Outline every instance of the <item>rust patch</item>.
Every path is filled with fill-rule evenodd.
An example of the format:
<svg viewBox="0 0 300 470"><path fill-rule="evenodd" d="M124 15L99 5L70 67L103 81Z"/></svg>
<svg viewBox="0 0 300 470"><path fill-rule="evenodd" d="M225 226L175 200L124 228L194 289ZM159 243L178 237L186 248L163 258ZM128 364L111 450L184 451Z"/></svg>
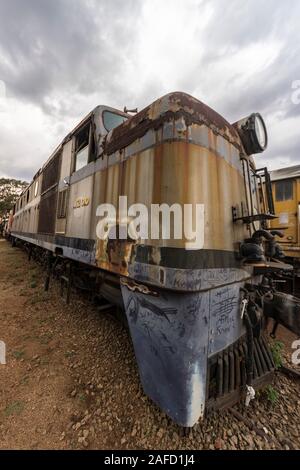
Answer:
<svg viewBox="0 0 300 470"><path fill-rule="evenodd" d="M192 124L204 124L214 131L214 133L220 135L227 140L242 152L242 147L239 136L235 128L219 114L207 105L187 94L179 92L174 92L156 101L128 120L113 130L104 145L104 151L109 155L129 145L137 139L142 137L149 129L158 130L166 122L183 118L188 126Z"/></svg>
<svg viewBox="0 0 300 470"><path fill-rule="evenodd" d="M134 241L128 240L110 239L108 238L104 240L97 240L96 253L97 266L103 269L123 275L128 276L128 264L132 254L132 248L136 242Z"/></svg>
<svg viewBox="0 0 300 470"><path fill-rule="evenodd" d="M228 129L232 132L232 136L235 140L238 136L237 133L230 123L226 120L219 114L211 108L202 102L187 94L178 92L174 92L176 93L171 94L169 99L171 103L174 102L180 106L183 109L193 115L197 116L200 121L201 117L203 121L207 121L210 125L214 125L217 129L222 130Z"/></svg>
<svg viewBox="0 0 300 470"><path fill-rule="evenodd" d="M133 280L125 278L121 278L120 281L121 284L127 287L130 291L135 292L139 292L148 295L159 296L159 293L148 286L138 283Z"/></svg>

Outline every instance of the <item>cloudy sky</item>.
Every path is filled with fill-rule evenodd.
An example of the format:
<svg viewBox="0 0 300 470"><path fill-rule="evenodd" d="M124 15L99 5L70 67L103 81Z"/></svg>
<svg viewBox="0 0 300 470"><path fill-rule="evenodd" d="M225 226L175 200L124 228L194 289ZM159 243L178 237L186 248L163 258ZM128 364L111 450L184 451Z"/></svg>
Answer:
<svg viewBox="0 0 300 470"><path fill-rule="evenodd" d="M267 164L271 168L300 163L300 2L296 0L243 0L114 0L0 0L0 176L14 177L29 180L61 140L83 116L98 104L105 104L122 109L124 105L141 109L163 94L177 90L187 92L208 104L232 123L256 110L264 115L269 133L269 149L255 158L259 166Z"/></svg>

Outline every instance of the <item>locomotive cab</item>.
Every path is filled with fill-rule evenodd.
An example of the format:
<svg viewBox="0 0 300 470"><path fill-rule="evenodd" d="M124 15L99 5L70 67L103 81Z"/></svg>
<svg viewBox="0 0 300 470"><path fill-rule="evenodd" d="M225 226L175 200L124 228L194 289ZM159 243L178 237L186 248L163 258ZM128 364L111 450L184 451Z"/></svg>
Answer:
<svg viewBox="0 0 300 470"><path fill-rule="evenodd" d="M73 134L74 144L75 148L74 152L75 154L73 167L74 173L99 157L99 151L101 151L102 145L105 138L108 133L121 124L130 117L130 115L116 109L102 105L95 108L93 112L89 115L74 129Z"/></svg>

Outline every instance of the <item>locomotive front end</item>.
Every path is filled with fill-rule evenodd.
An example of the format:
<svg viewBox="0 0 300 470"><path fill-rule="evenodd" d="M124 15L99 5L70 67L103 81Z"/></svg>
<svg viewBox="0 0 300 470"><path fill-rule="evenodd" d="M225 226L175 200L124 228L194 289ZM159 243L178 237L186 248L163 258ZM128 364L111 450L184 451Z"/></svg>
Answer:
<svg viewBox="0 0 300 470"><path fill-rule="evenodd" d="M176 422L183 426L193 426L211 408L218 409L234 404L242 397L249 403L255 395L255 388L271 382L274 364L264 333L266 321L269 317L300 335L300 300L277 290L277 278L291 269L278 242L285 237L271 222L276 221L270 176L266 168L256 168L251 154L265 151L268 143L266 127L260 114L254 113L232 125L207 105L184 93L174 92L159 99L138 113L124 112L102 105L95 108L67 135L36 174L15 205L4 230L15 245L16 240L28 249L29 254L47 260L46 291L53 271L66 274L60 277L68 284L67 301L69 301L72 284L108 301L104 308L116 305L116 313L126 315L145 393Z"/></svg>
<svg viewBox="0 0 300 470"><path fill-rule="evenodd" d="M262 333L263 315L262 296L271 289L267 288L268 263L263 240L274 249L273 258L280 252L274 235L266 230L268 220L274 218L269 191L263 192L261 182L268 179L268 172L256 171L251 153L263 151L267 145L267 135L265 125L260 115L255 114L233 125L209 107L187 94L177 92L166 95L112 131L106 140L105 149L108 158L119 162L117 178L120 196L126 197L127 216L122 215L119 207L118 224L132 226L125 240L98 241L97 256L98 266L120 274L122 294L144 392L176 422L184 426L193 426L209 407L219 408L236 402L244 391L249 402L255 387L270 382L274 368L272 356ZM134 220L132 207L138 211L139 217Z"/></svg>

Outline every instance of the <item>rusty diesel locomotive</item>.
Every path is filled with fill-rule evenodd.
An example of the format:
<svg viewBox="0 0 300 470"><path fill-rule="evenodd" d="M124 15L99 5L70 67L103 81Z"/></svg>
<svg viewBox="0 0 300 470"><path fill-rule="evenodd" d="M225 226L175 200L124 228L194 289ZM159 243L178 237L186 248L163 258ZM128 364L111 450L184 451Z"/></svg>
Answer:
<svg viewBox="0 0 300 470"><path fill-rule="evenodd" d="M134 116L105 106L98 106L66 137L33 179L16 204L9 230L12 242L24 242L30 250L40 249L47 253L49 273L58 260L67 260L74 272L88 272L90 281L99 295L120 307L127 317L144 392L176 422L183 426L193 426L210 408L221 408L238 401L244 394L248 402L253 396L253 390L271 381L274 364L264 333L265 318L276 315L276 321L280 322L286 299L277 300L273 274L291 268L282 261L282 251L277 243L278 231L270 229L270 221L275 217L270 178L266 168L256 169L252 155L263 151L267 145L267 131L262 117L256 113L232 125L216 112L198 100L184 93L174 92L162 97ZM119 196L126 196L128 205L141 204L150 210L153 205L202 205L202 242L197 248L188 249L189 237L175 237L173 231L166 240L160 229L158 236L112 238L110 229L120 230ZM104 239L96 236L100 217L97 207L102 204L110 204L117 208L116 227L111 227ZM284 324L299 333L297 302L291 302ZM193 215L190 224L195 222Z"/></svg>

